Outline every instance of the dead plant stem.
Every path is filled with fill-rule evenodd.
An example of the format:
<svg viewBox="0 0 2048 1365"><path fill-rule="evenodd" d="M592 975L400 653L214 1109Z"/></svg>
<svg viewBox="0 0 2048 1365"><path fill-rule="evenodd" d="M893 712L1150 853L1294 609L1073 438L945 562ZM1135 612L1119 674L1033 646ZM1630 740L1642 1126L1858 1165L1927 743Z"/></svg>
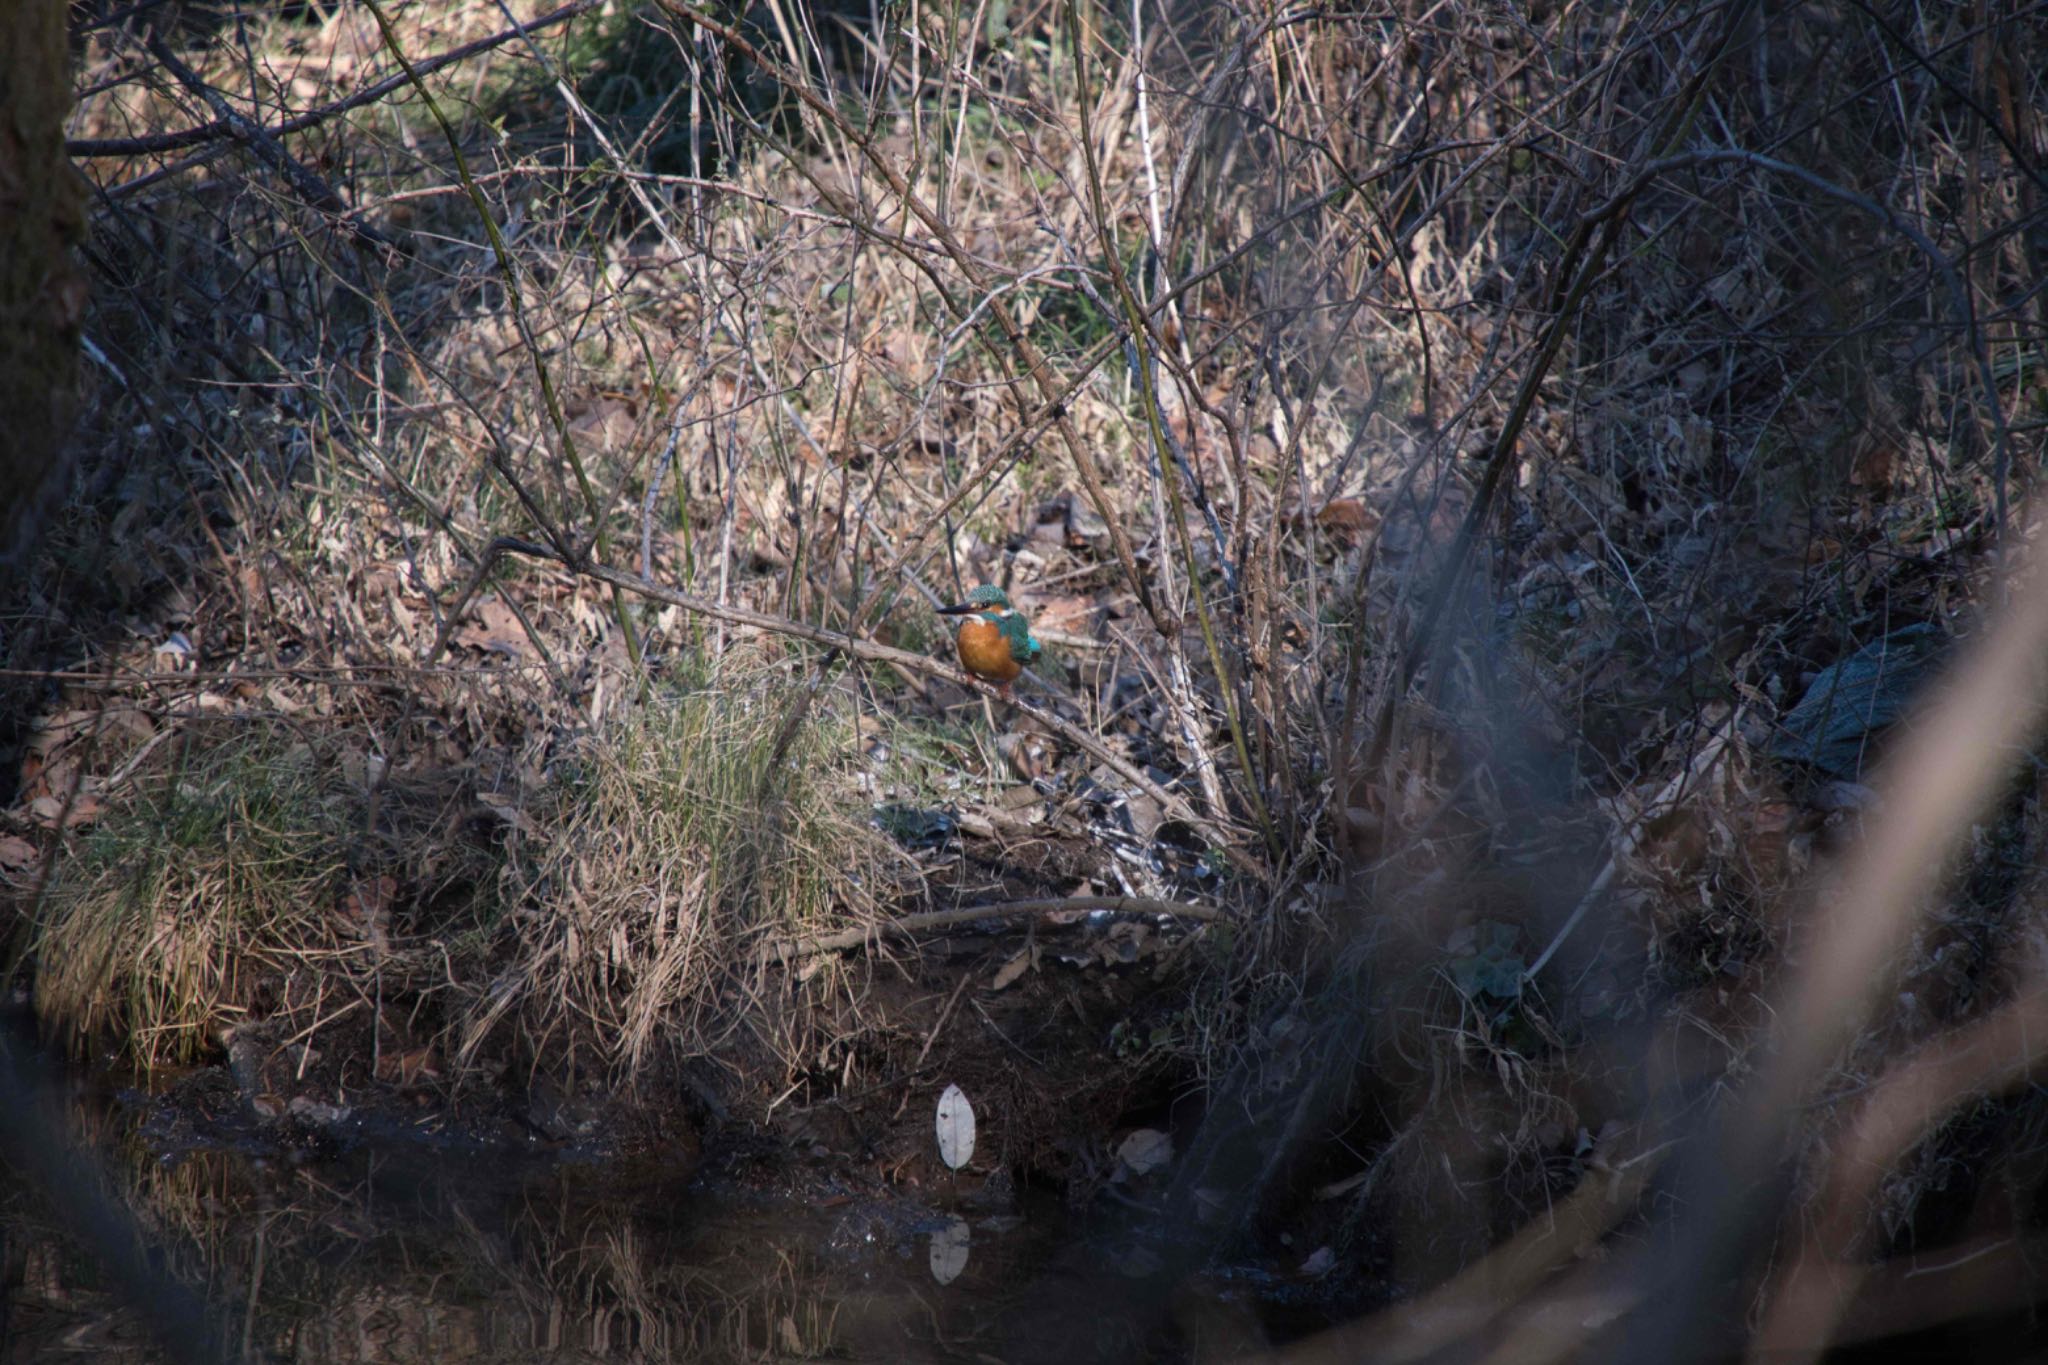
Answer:
<svg viewBox="0 0 2048 1365"><path fill-rule="evenodd" d="M1073 52L1081 132L1079 139L1097 239L1125 318L1125 342L1140 395L1153 460L1155 499L1163 486L1167 506L1158 512L1161 522L1170 521L1172 546L1179 552L1196 620L1215 676L1217 699L1223 710L1242 779L1243 792L1253 810L1270 855L1279 856L1279 840L1264 801L1259 773L1251 761L1231 671L1225 666L1201 572L1187 527L1177 472L1185 475L1200 495L1200 487L1185 460L1174 460L1179 471L1168 467L1175 452L1159 404L1145 311L1138 301L1113 240L1087 109L1087 64L1083 33L1074 6L1067 6L1069 41ZM1177 634L1166 640L1176 711L1205 793L1219 819L1225 810L1214 758L1203 743L1199 715L1182 642ZM1218 565L1228 589L1235 591L1235 578L1212 511L1208 520L1217 539ZM1162 545L1162 565L1169 547Z"/></svg>
<svg viewBox="0 0 2048 1365"><path fill-rule="evenodd" d="M913 1075L920 1070L962 995L975 978L972 972L963 972L925 1039L918 1055L910 1070ZM909 1103L910 1095L906 1092L900 1099L898 1105L892 1115L892 1119L900 1117Z"/></svg>
<svg viewBox="0 0 2048 1365"><path fill-rule="evenodd" d="M607 508L600 503L566 419L550 371L526 313L520 273L480 187L472 177L461 139L404 51L390 20L377 0L363 0L378 25L387 48L406 73L442 133L455 167L484 229L505 284L507 304L537 380L543 403L563 456L576 478L591 524L591 537L600 556L610 558ZM645 699L646 678L638 642L623 592L613 589L614 612L636 679Z"/></svg>
<svg viewBox="0 0 2048 1365"><path fill-rule="evenodd" d="M1494 441L1477 490L1446 555L1382 702L1367 768L1378 769L1387 755L1395 714L1424 659L1434 648L1437 629L1464 576L1481 530L1490 516L1502 479L1520 445L1521 434L1555 356L1610 251L1621 236L1621 218L1580 217L1560 257L1543 334ZM1690 123L1700 93L1742 30L1753 0L1740 0L1725 13L1716 36L1673 95L1660 126L1647 142L1641 165L1653 164ZM1592 231L1597 222L1601 229L1596 242Z"/></svg>
<svg viewBox="0 0 2048 1365"><path fill-rule="evenodd" d="M874 137L852 126L835 105L729 25L676 0L658 0L664 10L679 20L713 33L760 67L849 143L888 186L894 198L926 228L978 294L991 294L996 283L989 271L961 244L951 225L924 202ZM1083 441L1062 403L1054 407L1054 426L1098 514L1104 519L1120 568L1163 637L1174 635L1171 613L1159 604L1147 578L1141 573L1131 541L1104 484L1091 448ZM1012 353L1044 399L1053 400L1064 388L1042 351L1006 305L996 300L989 310L1009 349L987 340L988 353L1014 389L1020 386ZM828 201L851 217L852 200L842 189L804 170L801 157L791 159ZM950 309L962 311L952 289L921 259L909 258L932 283Z"/></svg>

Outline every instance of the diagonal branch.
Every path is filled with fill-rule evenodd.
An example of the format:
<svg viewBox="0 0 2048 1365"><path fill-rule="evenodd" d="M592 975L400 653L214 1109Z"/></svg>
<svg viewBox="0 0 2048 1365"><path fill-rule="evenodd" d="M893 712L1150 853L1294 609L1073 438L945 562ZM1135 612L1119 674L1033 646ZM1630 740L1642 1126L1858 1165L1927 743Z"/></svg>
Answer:
<svg viewBox="0 0 2048 1365"><path fill-rule="evenodd" d="M71 139L66 142L67 155L84 158L134 156L200 146L238 137L228 117L221 115L214 121L181 131L126 138L96 139ZM295 133L318 125L338 115L379 100L412 80L402 71L339 100L308 111L262 131L274 137ZM519 36L521 29L516 26L415 63L415 71L422 76L502 45ZM605 0L576 0L521 26L528 33L546 29L598 8Z"/></svg>
<svg viewBox="0 0 2048 1365"><path fill-rule="evenodd" d="M515 554L556 562L574 573L614 588L728 623L801 640L922 675L939 678L976 691L989 691L979 679L941 660L787 618L668 588L647 578L586 559L564 555L551 547L509 536L500 536L483 550L476 578L486 577L504 555ZM1019 700L1015 705L1201 831L1238 866L1255 870L1238 846L1238 836L1229 827L1196 811L1187 799L1153 780L1143 770L1086 730L1051 711Z"/></svg>
<svg viewBox="0 0 2048 1365"><path fill-rule="evenodd" d="M358 244L395 251L395 244L383 234L353 218L351 209L335 190L315 172L290 155L274 135L234 109L227 100L175 54L158 34L150 33L146 48L180 83L214 110L227 135L245 146L310 207L326 215L348 231Z"/></svg>

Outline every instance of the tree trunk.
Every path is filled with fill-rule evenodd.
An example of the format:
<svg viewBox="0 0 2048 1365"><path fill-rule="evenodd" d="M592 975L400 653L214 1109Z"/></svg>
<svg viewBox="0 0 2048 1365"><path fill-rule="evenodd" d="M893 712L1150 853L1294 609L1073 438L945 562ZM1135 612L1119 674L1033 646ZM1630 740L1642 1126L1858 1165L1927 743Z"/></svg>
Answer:
<svg viewBox="0 0 2048 1365"><path fill-rule="evenodd" d="M0 0L0 566L19 558L41 528L62 490L65 447L77 406L77 361L87 294L86 276L73 248L83 233L84 186L63 151L64 121L72 99L63 0Z"/></svg>

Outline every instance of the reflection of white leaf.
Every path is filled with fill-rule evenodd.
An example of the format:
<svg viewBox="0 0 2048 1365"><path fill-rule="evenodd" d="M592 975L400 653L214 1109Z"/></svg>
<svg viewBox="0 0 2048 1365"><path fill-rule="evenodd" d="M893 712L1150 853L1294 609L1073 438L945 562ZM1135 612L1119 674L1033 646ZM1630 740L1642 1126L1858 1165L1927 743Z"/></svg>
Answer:
<svg viewBox="0 0 2048 1365"><path fill-rule="evenodd" d="M940 1154L948 1167L956 1170L972 1159L975 1143L975 1117L970 1103L958 1086L949 1084L941 1096L937 1108L935 1129Z"/></svg>
<svg viewBox="0 0 2048 1365"><path fill-rule="evenodd" d="M1134 1174L1141 1176L1161 1167L1171 1160L1173 1153L1172 1141L1169 1135L1161 1131L1147 1128L1135 1130L1120 1145L1117 1151L1118 1160Z"/></svg>
<svg viewBox="0 0 2048 1365"><path fill-rule="evenodd" d="M963 1272L968 1262L970 1247L970 1226L963 1218L951 1217L946 1226L931 1234L929 1253L930 1270L935 1281L941 1285L949 1284Z"/></svg>

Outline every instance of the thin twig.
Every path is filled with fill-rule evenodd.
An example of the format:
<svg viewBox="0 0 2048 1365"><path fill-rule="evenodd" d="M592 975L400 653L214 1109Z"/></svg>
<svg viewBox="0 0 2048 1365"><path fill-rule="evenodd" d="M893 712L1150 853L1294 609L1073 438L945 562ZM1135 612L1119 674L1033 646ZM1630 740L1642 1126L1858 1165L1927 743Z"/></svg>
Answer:
<svg viewBox="0 0 2048 1365"><path fill-rule="evenodd" d="M929 1032L917 1057L909 1070L913 1074L919 1072L961 996L975 978L973 972L963 972ZM900 1118L909 1102L910 1095L905 1093L893 1113L892 1118Z"/></svg>

